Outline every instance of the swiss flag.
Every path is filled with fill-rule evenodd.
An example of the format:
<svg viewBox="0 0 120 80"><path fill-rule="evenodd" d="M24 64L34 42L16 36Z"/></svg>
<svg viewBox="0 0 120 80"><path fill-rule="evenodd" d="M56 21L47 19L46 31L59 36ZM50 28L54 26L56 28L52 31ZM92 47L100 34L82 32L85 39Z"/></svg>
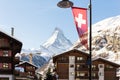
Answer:
<svg viewBox="0 0 120 80"><path fill-rule="evenodd" d="M85 8L72 7L72 10L73 14L76 27L78 33L81 41L81 44L84 45L88 50L88 29L87 16L87 9Z"/></svg>

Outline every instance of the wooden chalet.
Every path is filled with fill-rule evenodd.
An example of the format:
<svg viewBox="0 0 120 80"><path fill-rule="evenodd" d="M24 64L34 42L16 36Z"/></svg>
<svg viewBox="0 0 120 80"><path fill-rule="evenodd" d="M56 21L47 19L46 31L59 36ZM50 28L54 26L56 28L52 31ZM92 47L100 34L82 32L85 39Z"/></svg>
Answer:
<svg viewBox="0 0 120 80"><path fill-rule="evenodd" d="M58 55L53 57L53 62L55 67L55 71L58 76L58 79L61 80L80 80L84 79L85 80L89 78L89 74L88 70L89 71L87 63L88 63L88 59L89 55L88 54L75 49L73 50L71 50Z"/></svg>
<svg viewBox="0 0 120 80"><path fill-rule="evenodd" d="M22 46L22 42L21 42L12 36L9 35L1 31L0 32L0 80L14 80L14 74L15 64L18 64L19 62L19 58L17 58L19 57L15 58L16 53L20 53Z"/></svg>
<svg viewBox="0 0 120 80"><path fill-rule="evenodd" d="M92 62L92 74L93 78L92 76L93 80L119 80L119 77L117 77L117 70L120 66L120 65L113 62L107 60L103 58L95 58L97 59L93 59Z"/></svg>
<svg viewBox="0 0 120 80"><path fill-rule="evenodd" d="M75 49L68 51L61 54L57 55L53 57L53 61L55 68L54 72L58 75L58 80L89 80L89 65L88 67L89 61L89 54L85 53ZM96 58L98 59L93 59L92 62L92 80L119 80L117 76L116 78L116 71L117 69L120 65L117 64L109 61L102 58Z"/></svg>
<svg viewBox="0 0 120 80"><path fill-rule="evenodd" d="M24 61L19 64L15 66L18 67L24 70L21 71L19 70L16 70L16 79L14 80L34 80L36 77L35 72L37 68L38 67L29 62Z"/></svg>

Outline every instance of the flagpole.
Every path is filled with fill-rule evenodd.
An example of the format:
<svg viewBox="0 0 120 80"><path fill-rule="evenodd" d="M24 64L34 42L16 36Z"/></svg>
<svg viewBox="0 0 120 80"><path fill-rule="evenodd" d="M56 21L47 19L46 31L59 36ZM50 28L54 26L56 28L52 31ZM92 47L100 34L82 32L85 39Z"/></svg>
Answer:
<svg viewBox="0 0 120 80"><path fill-rule="evenodd" d="M92 80L92 5L91 0L90 0L89 9L89 22L90 20L89 24L90 28L89 33L89 53L90 59L89 72L89 80Z"/></svg>

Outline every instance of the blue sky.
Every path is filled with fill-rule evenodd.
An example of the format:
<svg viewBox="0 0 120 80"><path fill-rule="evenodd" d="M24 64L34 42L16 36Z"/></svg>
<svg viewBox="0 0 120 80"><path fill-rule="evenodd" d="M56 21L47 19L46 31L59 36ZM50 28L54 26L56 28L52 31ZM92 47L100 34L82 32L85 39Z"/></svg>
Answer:
<svg viewBox="0 0 120 80"><path fill-rule="evenodd" d="M21 41L23 42L23 48L39 48L39 46L43 44L52 34L52 33L56 27L60 28L64 33L66 37L72 41L73 43L78 39L78 35L75 26L71 9L64 9L57 7L57 3L61 0L0 0L0 29L4 30L5 32L10 33L11 26L15 28L15 37ZM120 15L120 0L92 0L92 20L93 24L106 18L108 18L114 16ZM89 0L71 0L74 4L74 6L87 8L89 3Z"/></svg>

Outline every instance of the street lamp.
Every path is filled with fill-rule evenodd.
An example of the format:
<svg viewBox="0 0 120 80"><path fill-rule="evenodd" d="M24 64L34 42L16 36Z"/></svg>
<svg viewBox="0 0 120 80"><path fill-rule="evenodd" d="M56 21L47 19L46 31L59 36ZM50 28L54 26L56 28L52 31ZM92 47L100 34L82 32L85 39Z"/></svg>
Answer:
<svg viewBox="0 0 120 80"><path fill-rule="evenodd" d="M92 53L91 55L92 51L92 4L91 0L89 0L89 57L90 55L89 60L90 60L89 69L89 80L92 80L92 75L91 77L92 69ZM67 0L64 0L60 1L57 5L58 7L63 8L69 8L73 6L73 3L71 1Z"/></svg>
<svg viewBox="0 0 120 80"><path fill-rule="evenodd" d="M60 1L57 5L58 7L63 8L68 8L73 6L73 3L71 1L67 0L64 0Z"/></svg>

